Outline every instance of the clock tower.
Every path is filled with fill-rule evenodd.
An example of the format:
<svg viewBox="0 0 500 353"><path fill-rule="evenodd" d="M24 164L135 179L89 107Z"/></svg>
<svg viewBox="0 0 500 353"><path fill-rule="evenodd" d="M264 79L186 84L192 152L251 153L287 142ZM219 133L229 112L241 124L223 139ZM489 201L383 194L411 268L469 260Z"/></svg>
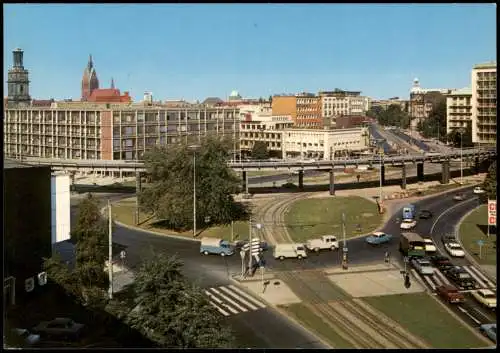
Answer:
<svg viewBox="0 0 500 353"><path fill-rule="evenodd" d="M23 50L18 48L13 51L13 66L8 72L8 102L14 104L29 105L31 101L31 98L29 94L29 72L24 68L23 63Z"/></svg>

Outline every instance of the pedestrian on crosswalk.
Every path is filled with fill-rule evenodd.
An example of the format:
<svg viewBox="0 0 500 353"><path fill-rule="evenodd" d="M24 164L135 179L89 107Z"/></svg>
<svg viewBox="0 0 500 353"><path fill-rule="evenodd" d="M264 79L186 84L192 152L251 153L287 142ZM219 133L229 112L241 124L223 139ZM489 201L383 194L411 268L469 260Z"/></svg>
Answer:
<svg viewBox="0 0 500 353"><path fill-rule="evenodd" d="M385 253L385 262L389 264L390 262L390 253L391 252L387 251Z"/></svg>

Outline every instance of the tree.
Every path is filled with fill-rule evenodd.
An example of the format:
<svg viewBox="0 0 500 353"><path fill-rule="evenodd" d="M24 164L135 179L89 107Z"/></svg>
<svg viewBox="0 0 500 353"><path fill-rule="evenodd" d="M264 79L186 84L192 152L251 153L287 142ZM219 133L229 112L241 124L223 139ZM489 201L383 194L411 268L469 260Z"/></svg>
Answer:
<svg viewBox="0 0 500 353"><path fill-rule="evenodd" d="M439 95L434 95L431 100L433 103L433 108L429 114L428 118L420 121L417 127L418 131L426 138L434 138L439 136L439 140L444 140L446 136L446 101L444 97Z"/></svg>
<svg viewBox="0 0 500 353"><path fill-rule="evenodd" d="M161 254L154 254L141 265L135 276L134 288L136 297L135 302L136 306L128 315L127 322L149 339L155 342L162 348L230 348L234 339L229 329L222 324L222 316L216 309L212 307L200 289L188 283L181 272L182 263L175 257L171 257Z"/></svg>
<svg viewBox="0 0 500 353"><path fill-rule="evenodd" d="M229 147L227 141L214 137L202 139L200 148L196 151L191 151L186 143L171 147L159 147L145 155L144 162L153 184L138 195L141 208L147 212L151 212L166 225L174 229L186 230L191 228L193 224L193 153L196 153L196 218L197 224L204 224L206 219L215 224L226 224L245 215L245 210L234 201L233 195L240 191L240 180L227 165Z"/></svg>
<svg viewBox="0 0 500 353"><path fill-rule="evenodd" d="M458 129L452 130L447 136L447 138L448 142L452 144L452 146L459 148L461 147L465 148L466 147L471 147L474 145L472 141L472 127L471 123L468 123L466 127L462 132Z"/></svg>
<svg viewBox="0 0 500 353"><path fill-rule="evenodd" d="M488 199L492 200L496 200L496 193L497 183L496 174L497 164L495 160L490 166L488 170L488 172L483 183L483 187L486 192Z"/></svg>
<svg viewBox="0 0 500 353"><path fill-rule="evenodd" d="M251 154L252 158L257 159L268 159L269 157L269 153L266 142L262 141L256 141L253 146Z"/></svg>
<svg viewBox="0 0 500 353"><path fill-rule="evenodd" d="M386 126L397 126L403 128L408 128L410 120L409 116L406 112L402 110L400 104L392 104L386 109L381 108L383 107L377 106L372 107L366 112L367 116L374 118L378 121L379 124Z"/></svg>
<svg viewBox="0 0 500 353"><path fill-rule="evenodd" d="M57 254L51 258L44 260L44 266L50 278L63 287L68 293L73 295L81 301L84 305L88 305L94 307L100 307L105 304L106 296L106 291L109 285L109 280L104 268L107 257L108 247L108 238L106 222L99 210L99 205L96 199L90 193L88 197L80 202L76 223L75 230L72 234L72 238L76 243L76 251L75 266L71 269L61 262L61 258Z"/></svg>

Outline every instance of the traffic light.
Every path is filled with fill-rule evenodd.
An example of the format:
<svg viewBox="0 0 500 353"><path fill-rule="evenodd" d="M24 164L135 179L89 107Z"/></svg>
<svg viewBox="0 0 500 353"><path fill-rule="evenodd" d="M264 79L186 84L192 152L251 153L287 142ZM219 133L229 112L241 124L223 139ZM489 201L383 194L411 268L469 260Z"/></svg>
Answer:
<svg viewBox="0 0 500 353"><path fill-rule="evenodd" d="M409 289L411 286L410 277L408 273L407 272L404 276L404 285L406 289Z"/></svg>

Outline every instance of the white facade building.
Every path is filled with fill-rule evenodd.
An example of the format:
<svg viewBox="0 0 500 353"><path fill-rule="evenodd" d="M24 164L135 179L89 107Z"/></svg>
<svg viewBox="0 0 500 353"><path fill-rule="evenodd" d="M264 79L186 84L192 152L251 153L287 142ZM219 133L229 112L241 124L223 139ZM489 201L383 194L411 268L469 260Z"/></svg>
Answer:
<svg viewBox="0 0 500 353"><path fill-rule="evenodd" d="M446 134L450 133L454 130L462 128L465 129L467 125L471 122L471 117L472 113L471 104L472 91L469 87L453 91L446 97Z"/></svg>
<svg viewBox="0 0 500 353"><path fill-rule="evenodd" d="M330 117L344 115L364 115L368 111L370 104L370 99L364 96L347 94L345 95L341 95L335 92L331 93L325 92L326 93L320 92L321 102L321 109L322 117Z"/></svg>
<svg viewBox="0 0 500 353"><path fill-rule="evenodd" d="M342 129L334 130L286 129L282 135L282 154L287 158L299 157L304 158L316 158L326 160L331 160L336 156L341 156L349 152L356 152L360 153L369 150L369 137L368 128L362 128Z"/></svg>
<svg viewBox="0 0 500 353"><path fill-rule="evenodd" d="M70 239L71 224L70 211L70 184L71 186L70 176L66 174L53 174L51 178L51 202L52 226L51 237L52 245Z"/></svg>
<svg viewBox="0 0 500 353"><path fill-rule="evenodd" d="M472 112L471 116L472 126L472 139L473 143L486 144L496 144L497 128L497 76L496 61L483 64L475 65L472 70L472 97L471 101L472 105Z"/></svg>

